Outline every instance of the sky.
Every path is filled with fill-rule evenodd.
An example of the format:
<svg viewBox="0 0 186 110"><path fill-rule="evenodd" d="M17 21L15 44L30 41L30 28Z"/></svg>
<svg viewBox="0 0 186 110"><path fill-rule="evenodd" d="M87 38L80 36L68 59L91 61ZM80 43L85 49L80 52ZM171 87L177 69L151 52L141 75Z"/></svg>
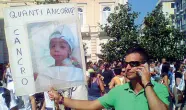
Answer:
<svg viewBox="0 0 186 110"><path fill-rule="evenodd" d="M147 13L152 11L155 7L158 1L159 0L128 0L128 1L132 6L132 10L136 12L140 12L140 15L139 15L137 20L134 22L139 25L140 23L141 25L144 18L147 14Z"/></svg>

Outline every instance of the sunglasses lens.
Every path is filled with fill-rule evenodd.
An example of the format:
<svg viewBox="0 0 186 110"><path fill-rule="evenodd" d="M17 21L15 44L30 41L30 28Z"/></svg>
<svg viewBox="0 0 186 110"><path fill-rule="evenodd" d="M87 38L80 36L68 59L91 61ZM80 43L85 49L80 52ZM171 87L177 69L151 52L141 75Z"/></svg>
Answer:
<svg viewBox="0 0 186 110"><path fill-rule="evenodd" d="M136 61L134 62L130 62L130 66L133 67L135 67L140 66L140 62Z"/></svg>

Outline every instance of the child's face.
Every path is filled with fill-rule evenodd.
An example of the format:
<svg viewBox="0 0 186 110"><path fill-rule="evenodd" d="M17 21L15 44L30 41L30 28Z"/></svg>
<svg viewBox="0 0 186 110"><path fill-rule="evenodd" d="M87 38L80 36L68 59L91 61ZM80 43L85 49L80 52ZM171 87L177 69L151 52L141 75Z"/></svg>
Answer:
<svg viewBox="0 0 186 110"><path fill-rule="evenodd" d="M60 38L54 38L50 40L50 55L57 61L62 61L67 58L68 58L71 53L71 50L69 44L64 40Z"/></svg>

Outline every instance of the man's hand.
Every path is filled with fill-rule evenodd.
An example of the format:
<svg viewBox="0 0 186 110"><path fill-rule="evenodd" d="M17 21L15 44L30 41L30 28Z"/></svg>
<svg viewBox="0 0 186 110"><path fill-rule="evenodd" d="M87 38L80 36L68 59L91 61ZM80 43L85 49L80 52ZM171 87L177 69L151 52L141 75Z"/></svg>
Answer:
<svg viewBox="0 0 186 110"><path fill-rule="evenodd" d="M150 74L148 69L148 65L146 64L143 65L139 67L138 68L136 71L142 73L141 76L141 78L143 86L147 86L145 85L150 82L151 75Z"/></svg>

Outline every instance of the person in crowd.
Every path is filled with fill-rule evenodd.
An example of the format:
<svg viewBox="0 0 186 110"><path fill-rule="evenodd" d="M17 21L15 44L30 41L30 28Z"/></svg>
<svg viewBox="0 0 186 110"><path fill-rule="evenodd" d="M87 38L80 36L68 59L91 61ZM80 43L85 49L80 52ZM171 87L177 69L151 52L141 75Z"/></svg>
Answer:
<svg viewBox="0 0 186 110"><path fill-rule="evenodd" d="M185 55L183 62L184 65L186 65L186 57Z"/></svg>
<svg viewBox="0 0 186 110"><path fill-rule="evenodd" d="M122 67L121 69L119 65L118 69L117 66L114 70L115 75L114 79L113 77L110 83L109 84L109 89L111 89L116 86L121 85L126 83L126 81L124 75L122 73Z"/></svg>
<svg viewBox="0 0 186 110"><path fill-rule="evenodd" d="M98 68L97 73L101 75L104 71L105 67L104 62L101 62L99 65L99 70Z"/></svg>
<svg viewBox="0 0 186 110"><path fill-rule="evenodd" d="M0 110L18 110L16 100L14 95L13 92L3 87L0 87Z"/></svg>
<svg viewBox="0 0 186 110"><path fill-rule="evenodd" d="M160 64L161 66L160 62L156 61L155 64L155 71L157 71L158 76L160 73Z"/></svg>
<svg viewBox="0 0 186 110"><path fill-rule="evenodd" d="M126 75L125 68L122 68L121 75L123 75L125 79L126 84L127 83L131 81L126 77Z"/></svg>
<svg viewBox="0 0 186 110"><path fill-rule="evenodd" d="M125 61L126 75L130 82L116 87L112 89L109 93L93 101L87 101L73 100L59 95L52 87L48 93L51 100L54 100L60 104L63 104L70 108L85 110L94 110L113 107L116 110L164 110L168 110L169 101L168 98L169 96L168 91L166 86L150 80L150 75L148 70L144 65L148 58L146 53L144 49L139 47L135 47L128 50L125 57ZM140 77L138 72L142 73Z"/></svg>
<svg viewBox="0 0 186 110"><path fill-rule="evenodd" d="M88 100L95 100L102 96L105 92L104 87L104 85L100 78L97 77L97 73L95 72L94 72L90 74L90 77L88 83Z"/></svg>
<svg viewBox="0 0 186 110"><path fill-rule="evenodd" d="M169 81L168 77L168 73L170 68L170 64L166 62L162 65L161 75L162 81L161 83L165 85L167 88L168 86L168 79Z"/></svg>
<svg viewBox="0 0 186 110"><path fill-rule="evenodd" d="M182 85L181 81L182 83L183 71L183 64L179 61L177 61L175 65L175 70L176 68L175 72L174 76L175 74L175 76L173 80L175 80L175 85L174 83L175 86L173 88L173 92L175 99L174 97L176 109L180 109L178 108L182 109L184 107L181 107L184 101L184 91L183 90L179 90L181 89L178 87Z"/></svg>
<svg viewBox="0 0 186 110"><path fill-rule="evenodd" d="M31 95L18 96L17 100L18 104L18 109L21 110L37 110L36 106L36 102L34 94L29 94Z"/></svg>
<svg viewBox="0 0 186 110"><path fill-rule="evenodd" d="M158 76L157 72L159 71L156 71L155 67L155 63L152 59L150 62L149 72L150 71L151 76L151 80L156 80Z"/></svg>
<svg viewBox="0 0 186 110"><path fill-rule="evenodd" d="M7 80L7 89L13 92L14 93L15 93L14 84L11 71L10 64L8 63L6 67L6 72L5 77Z"/></svg>
<svg viewBox="0 0 186 110"><path fill-rule="evenodd" d="M161 76L162 68L163 64L168 61L166 61L166 58L162 58L160 66L160 74Z"/></svg>
<svg viewBox="0 0 186 110"><path fill-rule="evenodd" d="M93 65L93 63L92 62L88 62L87 67L88 65L88 71L89 73L94 72Z"/></svg>
<svg viewBox="0 0 186 110"><path fill-rule="evenodd" d="M114 75L113 71L109 69L110 67L110 65L109 64L105 64L105 69L103 73L102 74L103 78L104 77L103 81L105 85L105 92L108 93L110 89L109 88L109 84L112 79L114 76Z"/></svg>

